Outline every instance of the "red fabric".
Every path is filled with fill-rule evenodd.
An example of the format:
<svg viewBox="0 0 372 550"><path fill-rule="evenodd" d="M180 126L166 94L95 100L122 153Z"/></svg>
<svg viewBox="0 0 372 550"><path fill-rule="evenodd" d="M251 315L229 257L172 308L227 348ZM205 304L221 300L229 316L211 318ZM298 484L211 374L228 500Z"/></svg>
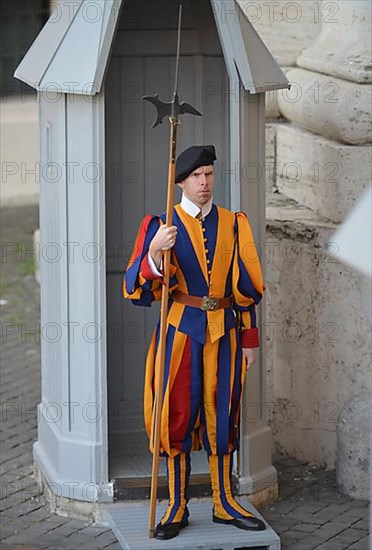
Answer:
<svg viewBox="0 0 372 550"><path fill-rule="evenodd" d="M148 261L148 253L149 255L148 251L142 260L140 268L141 273L143 277L147 280L153 280L158 279L162 285L164 285L163 276L164 276L163 269L158 269L158 271L163 275L159 276L157 275L152 272L150 265ZM176 266L172 264L170 264L170 278L172 278L175 274L177 270Z"/></svg>
<svg viewBox="0 0 372 550"><path fill-rule="evenodd" d="M148 253L146 253L142 260L140 270L142 274L143 277L147 280L161 279L159 276L153 273L149 264L148 259Z"/></svg>
<svg viewBox="0 0 372 550"><path fill-rule="evenodd" d="M191 406L190 400L191 384L190 365L191 367L191 344L190 337L188 337L185 344L180 365L170 393L169 402L169 410L173 412L169 420L169 439L174 447L181 449L183 440L184 440L190 418Z"/></svg>
<svg viewBox="0 0 372 550"><path fill-rule="evenodd" d="M146 215L141 224L136 238L135 245L132 252L130 260L129 260L127 269L130 267L142 252L147 232L148 228L153 216L149 214L150 215Z"/></svg>
<svg viewBox="0 0 372 550"><path fill-rule="evenodd" d="M260 346L258 328L254 327L255 328L251 328L243 330L241 339L243 348L256 348Z"/></svg>

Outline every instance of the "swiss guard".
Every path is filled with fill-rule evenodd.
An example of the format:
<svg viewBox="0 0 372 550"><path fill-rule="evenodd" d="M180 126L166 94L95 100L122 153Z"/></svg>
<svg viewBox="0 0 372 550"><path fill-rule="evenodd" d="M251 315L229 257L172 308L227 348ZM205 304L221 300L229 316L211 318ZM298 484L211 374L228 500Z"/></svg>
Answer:
<svg viewBox="0 0 372 550"><path fill-rule="evenodd" d="M254 349L260 346L256 317L256 308L263 296L264 287L260 263L248 218L244 212L234 213L215 204L213 200L215 149L213 145L189 147L177 157L175 181L183 190L181 201L173 207L172 226L166 227L164 215L146 215L140 225L133 250L123 280L122 294L136 305L150 306L153 301L161 299L163 270L162 251L171 249L170 279L165 351L165 365L160 435L160 454L165 457L169 492L169 502L165 513L155 529L155 537L164 540L178 536L180 529L188 525L188 488L190 473L190 452L204 449L208 456L213 496L212 521L254 531L265 529L265 523L244 508L233 498L231 480L233 452L239 448L239 421L241 397L247 370L254 361ZM145 423L150 449L153 453L155 377L155 365L159 341L159 322L153 333L147 356L144 395Z"/></svg>

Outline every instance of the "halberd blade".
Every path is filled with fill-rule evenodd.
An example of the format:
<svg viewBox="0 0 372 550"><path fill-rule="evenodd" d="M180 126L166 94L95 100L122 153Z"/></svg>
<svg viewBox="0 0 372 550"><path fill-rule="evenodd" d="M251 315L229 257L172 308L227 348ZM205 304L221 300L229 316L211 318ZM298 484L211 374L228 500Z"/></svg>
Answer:
<svg viewBox="0 0 372 550"><path fill-rule="evenodd" d="M185 113L194 114L192 115L202 116L202 112L201 114L199 111L189 104L185 102L182 102L179 107L179 114L181 115Z"/></svg>
<svg viewBox="0 0 372 550"><path fill-rule="evenodd" d="M153 103L157 110L157 117L152 127L156 127L157 125L162 123L164 116L170 116L172 111L172 106L173 102L164 102L158 98L158 94L151 96L143 96L142 99L147 100L152 103Z"/></svg>
<svg viewBox="0 0 372 550"><path fill-rule="evenodd" d="M165 102L159 99L158 94L151 96L143 96L142 99L147 100L155 106L157 110L157 117L152 127L156 127L157 125L162 123L164 116L170 116L173 114L177 117L181 115L186 113L198 116L203 116L199 111L189 104L185 102L183 102L179 105L177 101Z"/></svg>

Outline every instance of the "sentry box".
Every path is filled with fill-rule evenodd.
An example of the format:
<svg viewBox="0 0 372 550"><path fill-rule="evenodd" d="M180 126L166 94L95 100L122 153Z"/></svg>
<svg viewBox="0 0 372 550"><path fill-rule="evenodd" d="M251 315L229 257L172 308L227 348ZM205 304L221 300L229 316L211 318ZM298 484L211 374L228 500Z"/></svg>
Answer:
<svg viewBox="0 0 372 550"><path fill-rule="evenodd" d="M147 213L160 213L164 210L166 186L168 129L166 123L152 130L154 108L141 99L144 94L158 93L165 100L173 88L179 2L146 0L60 0L14 74L37 90L40 109L40 158L41 342L42 398L39 408L38 439L34 445L34 462L38 480L63 502L80 501L95 503L148 496L152 460L144 428L142 399L145 356L149 340L158 315L158 308L134 308L121 294L122 279L140 220ZM265 240L265 93L291 87L283 73L236 0L183 0L183 11L179 89L183 98L204 114L200 117L183 117L177 151L195 143L214 143L217 151L215 201L225 207L247 211L260 252ZM277 493L277 473L271 462L271 434L264 420L265 380L265 340L261 333L261 347L246 388L242 407L241 448L234 470L238 491L262 501L274 498ZM196 495L210 483L205 453L194 453L192 482ZM265 315L265 299L259 306L261 332Z"/></svg>

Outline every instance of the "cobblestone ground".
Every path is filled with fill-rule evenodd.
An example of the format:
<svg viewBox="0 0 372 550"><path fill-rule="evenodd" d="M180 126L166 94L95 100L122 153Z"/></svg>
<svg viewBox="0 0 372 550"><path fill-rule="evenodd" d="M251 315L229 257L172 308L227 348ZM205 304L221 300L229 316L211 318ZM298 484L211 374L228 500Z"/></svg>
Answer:
<svg viewBox="0 0 372 550"><path fill-rule="evenodd" d="M34 277L32 253L32 233L38 226L38 206L6 208L1 210L1 234L2 246L0 312L2 334L1 351L1 535L0 549L7 549L68 549L121 549L108 527L51 514L45 498L39 494L32 473L32 444L37 436L36 407L40 399L39 287ZM278 457L274 464L278 470L281 496L277 502L261 509L262 514L281 537L282 550L369 550L368 538L369 522L367 501L356 501L339 493L335 481L335 471L323 469L295 459Z"/></svg>

